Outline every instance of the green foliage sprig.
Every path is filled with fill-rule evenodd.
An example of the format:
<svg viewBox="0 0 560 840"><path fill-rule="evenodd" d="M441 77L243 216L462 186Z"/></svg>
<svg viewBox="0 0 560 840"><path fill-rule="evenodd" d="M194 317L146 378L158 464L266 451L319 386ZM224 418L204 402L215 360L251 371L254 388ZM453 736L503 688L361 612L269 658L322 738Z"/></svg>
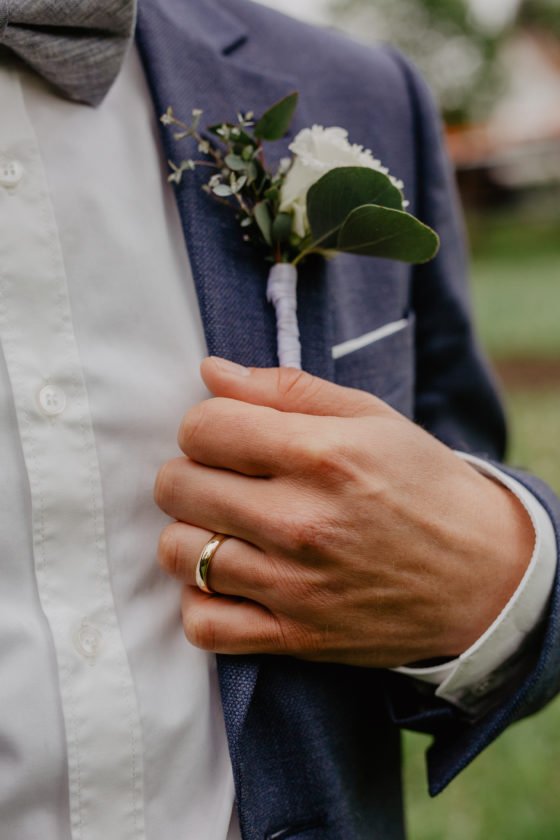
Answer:
<svg viewBox="0 0 560 840"><path fill-rule="evenodd" d="M180 184L185 173L207 166L214 171L202 188L215 199L234 209L245 239L263 249L271 262L297 265L313 253L329 257L338 251L417 263L433 259L439 244L437 234L409 213L400 185L370 153L337 137L336 141L352 163L362 161L361 165L344 165L331 167L306 188L306 227L295 223L296 205L286 207L286 186L297 162L297 155L282 160L276 171L270 171L265 164L264 143L278 141L288 132L298 101L298 93L292 93L273 105L257 120L252 113L238 114L236 121L209 126L203 134L200 128L202 110L194 110L190 124L179 120L170 107L161 118L162 123L176 127L175 140L194 139L203 159L187 158L178 165L171 161L170 181ZM314 127L315 132L330 131Z"/></svg>

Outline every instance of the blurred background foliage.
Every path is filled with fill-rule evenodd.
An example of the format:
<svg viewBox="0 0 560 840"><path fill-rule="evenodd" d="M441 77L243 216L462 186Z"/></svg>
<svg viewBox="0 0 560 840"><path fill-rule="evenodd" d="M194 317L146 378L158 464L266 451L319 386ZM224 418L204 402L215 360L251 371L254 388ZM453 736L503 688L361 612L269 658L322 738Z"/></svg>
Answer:
<svg viewBox="0 0 560 840"><path fill-rule="evenodd" d="M519 21L524 24L537 26L548 30L560 37L560 13L558 0L529 0L522 5L519 16Z"/></svg>
<svg viewBox="0 0 560 840"><path fill-rule="evenodd" d="M449 124L461 123L470 118L484 114L491 106L500 78L497 58L500 42L504 36L503 31L479 18L466 0L368 0L334 0L331 10L334 22L351 33L362 37L365 32L371 33L373 37L394 44L415 61L437 95Z"/></svg>
<svg viewBox="0 0 560 840"><path fill-rule="evenodd" d="M488 116L497 100L507 86L510 67L504 59L503 47L520 31L560 35L560 0L330 0L328 10L331 22L362 39L367 32L371 39L392 42L414 60L438 97L446 122L451 125L481 120Z"/></svg>
<svg viewBox="0 0 560 840"><path fill-rule="evenodd" d="M509 410L511 429L509 461L538 474L560 492L560 0L262 0L283 10L343 30L364 41L390 41L414 59L428 79L441 106L446 125L447 140L465 210L472 251L474 308L481 340L493 362ZM434 801L427 796L424 757L430 739L412 733L405 735L405 778L409 840L560 840L560 701L559 697L538 715L511 728Z"/></svg>

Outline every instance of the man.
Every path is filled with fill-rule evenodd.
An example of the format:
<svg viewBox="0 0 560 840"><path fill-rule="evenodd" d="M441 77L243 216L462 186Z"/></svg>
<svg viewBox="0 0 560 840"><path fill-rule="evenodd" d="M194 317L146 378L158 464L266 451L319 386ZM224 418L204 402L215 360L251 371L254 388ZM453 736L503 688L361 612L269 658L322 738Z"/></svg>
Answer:
<svg viewBox="0 0 560 840"><path fill-rule="evenodd" d="M211 840L271 838L403 838L398 727L408 726L435 734L428 765L432 792L438 792L512 721L541 707L558 690L558 619L552 590L560 505L538 480L491 464L503 451L502 415L469 325L461 236L433 108L413 69L388 49L368 50L334 34L315 31L243 0L140 0L137 29L138 52L126 46L134 25L135 3L29 0L13 5L2 21L0 156L2 400L2 539L0 816L6 838L56 840L190 837ZM351 258L308 266L299 286L305 375L275 369L274 321L264 294L265 264L243 244L227 212L211 204L194 177L180 185L175 206L155 132L156 118L171 104L180 116L202 106L209 121L222 121L238 110L260 112L294 88L302 92L299 124L341 124L404 180L412 211L439 230L443 247L437 261L421 269ZM197 560L215 533L230 537L211 544L206 594L196 587ZM201 374L216 400L207 401L196 368L208 351ZM156 568L153 554L161 531L159 561L180 583ZM181 154L172 137L164 132L167 157ZM176 457L175 430L186 410L178 440L186 456ZM156 499L173 524L151 502L156 475Z"/></svg>

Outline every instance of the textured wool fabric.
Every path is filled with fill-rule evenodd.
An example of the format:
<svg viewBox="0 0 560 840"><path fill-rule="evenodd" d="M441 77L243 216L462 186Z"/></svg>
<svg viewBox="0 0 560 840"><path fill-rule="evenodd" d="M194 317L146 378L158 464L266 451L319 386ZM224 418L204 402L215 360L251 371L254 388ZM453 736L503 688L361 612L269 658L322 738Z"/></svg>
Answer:
<svg viewBox="0 0 560 840"><path fill-rule="evenodd" d="M0 44L11 50L51 83L68 98L95 106L102 101L118 74L135 26L136 0L80 0L79 4L71 0L20 0L16 3L9 0L0 0Z"/></svg>

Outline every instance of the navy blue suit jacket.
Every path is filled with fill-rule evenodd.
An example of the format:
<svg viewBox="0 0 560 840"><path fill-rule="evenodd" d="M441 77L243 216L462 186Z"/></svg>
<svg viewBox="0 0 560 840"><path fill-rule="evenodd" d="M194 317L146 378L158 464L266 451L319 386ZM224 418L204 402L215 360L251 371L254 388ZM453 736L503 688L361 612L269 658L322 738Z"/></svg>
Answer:
<svg viewBox="0 0 560 840"><path fill-rule="evenodd" d="M436 112L425 86L405 60L389 48L368 49L332 32L314 29L244 0L140 0L138 41L155 102L155 117L172 105L178 115L189 115L193 107L203 107L206 119L220 122L241 110L260 112L288 92L300 90L301 103L292 133L313 123L347 127L352 140L372 149L405 184L412 211L439 231L443 244L437 260L421 268L357 257L339 257L329 265L310 261L298 285L304 368L324 378L373 392L451 446L500 461L505 441L503 416L491 378L473 336L467 288L463 233ZM511 722L540 708L558 691L560 676L560 616L557 590L531 671L500 703L476 720L466 720L456 709L421 692L413 681L380 671L310 664L287 658L221 657L219 665L224 710L244 840L403 838L399 727L406 726L434 734L428 757L430 788L436 794ZM210 352L250 365L276 365L274 314L265 299L266 263L242 242L228 211L211 203L200 187L203 172L184 179L177 196ZM407 328L334 362L331 346L403 318ZM516 476L538 496L559 528L560 503L537 479L515 472ZM164 131L167 156L179 161L186 152ZM287 142L272 147L271 155L285 156Z"/></svg>

